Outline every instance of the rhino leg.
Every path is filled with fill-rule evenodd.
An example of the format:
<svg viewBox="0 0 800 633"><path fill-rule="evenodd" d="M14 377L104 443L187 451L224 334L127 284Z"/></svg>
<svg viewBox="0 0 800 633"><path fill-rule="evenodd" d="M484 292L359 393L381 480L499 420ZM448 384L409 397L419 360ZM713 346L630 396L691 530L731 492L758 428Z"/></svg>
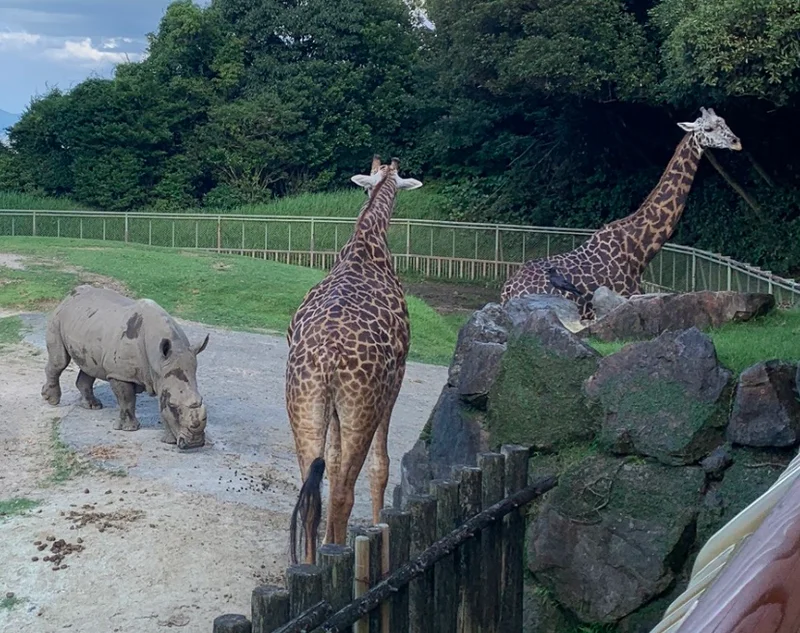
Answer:
<svg viewBox="0 0 800 633"><path fill-rule="evenodd" d="M46 344L48 355L48 360L45 369L46 380L42 388L41 393L42 397L50 404L54 406L59 404L61 395L60 382L60 376L69 364L71 359L61 339L60 334L54 324L51 322L46 334Z"/></svg>
<svg viewBox="0 0 800 633"><path fill-rule="evenodd" d="M84 408L91 409L103 409L102 404L95 396L93 392L93 385L95 381L95 378L80 370L76 382L76 386L81 394L82 398L80 405Z"/></svg>
<svg viewBox="0 0 800 633"><path fill-rule="evenodd" d="M134 431L140 428L140 424L135 415L136 392L135 385L129 382L121 381L114 379L108 379L113 392L118 401L120 409L120 416L113 428L117 430Z"/></svg>

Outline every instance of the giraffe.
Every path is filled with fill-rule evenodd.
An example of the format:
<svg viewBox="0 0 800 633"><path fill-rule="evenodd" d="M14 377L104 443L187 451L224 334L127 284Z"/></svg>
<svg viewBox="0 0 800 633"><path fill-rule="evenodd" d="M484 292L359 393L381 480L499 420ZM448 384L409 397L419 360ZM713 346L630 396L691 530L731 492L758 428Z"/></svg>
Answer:
<svg viewBox="0 0 800 633"><path fill-rule="evenodd" d="M638 209L632 214L603 226L578 247L568 252L527 262L505 282L501 295L503 305L512 298L532 294L562 294L577 303L582 320L593 320L595 316L592 301L595 289L604 286L626 297L640 292L641 277L646 267L673 233L681 216L703 152L706 147L741 151L741 142L722 118L711 109L700 108L701 116L693 122L682 122L677 124L685 133L658 183Z"/></svg>
<svg viewBox="0 0 800 633"><path fill-rule="evenodd" d="M297 519L303 524L306 563L315 563L317 531L321 518L320 486L327 463L330 486L330 500L326 520L325 543L343 544L354 500L354 486L372 444L370 476L373 522L378 523L388 479L389 460L387 442L390 417L403 380L410 338L409 316L403 289L394 269L387 241L387 233L398 189L415 189L423 186L419 180L399 178L397 158L388 165L381 165L380 156L373 157L370 175L354 175L351 180L366 190L367 198L359 213L353 233L339 253L328 275L308 292L291 321L287 334L289 349L286 371L286 403L303 483L291 520L290 537L291 561L297 562Z"/></svg>

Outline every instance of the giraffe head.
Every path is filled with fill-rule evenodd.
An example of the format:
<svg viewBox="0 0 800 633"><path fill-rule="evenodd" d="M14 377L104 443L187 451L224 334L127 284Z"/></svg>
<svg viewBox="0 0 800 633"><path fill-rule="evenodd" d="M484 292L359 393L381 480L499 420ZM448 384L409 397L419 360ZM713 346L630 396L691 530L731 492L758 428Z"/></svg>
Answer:
<svg viewBox="0 0 800 633"><path fill-rule="evenodd" d="M682 122L677 125L685 131L692 133L694 142L701 153L705 148L727 149L738 151L742 149L741 141L730 129L723 118L717 115L712 108L707 109L700 107L701 116L693 122Z"/></svg>
<svg viewBox="0 0 800 633"><path fill-rule="evenodd" d="M389 165L381 165L381 161L379 155L374 155L370 175L355 175L351 177L351 181L364 188L367 195L369 196L377 184L388 178L393 178L395 182L397 189L415 189L420 187L424 184L418 180L411 178L404 179L399 176L399 160L393 157Z"/></svg>

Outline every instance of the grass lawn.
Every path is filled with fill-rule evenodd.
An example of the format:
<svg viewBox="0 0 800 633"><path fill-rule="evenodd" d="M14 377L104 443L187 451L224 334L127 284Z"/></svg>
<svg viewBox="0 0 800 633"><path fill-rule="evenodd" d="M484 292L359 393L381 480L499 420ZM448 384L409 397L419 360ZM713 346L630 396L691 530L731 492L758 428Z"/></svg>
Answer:
<svg viewBox="0 0 800 633"><path fill-rule="evenodd" d="M365 200L364 190L354 184L336 191L325 193L312 193L275 199L267 203L248 205L229 210L211 208L175 210L194 213L298 216L355 217ZM423 186L423 188L410 192L399 192L394 217L442 220L447 219L445 199L435 186ZM81 205L67 198L40 197L21 193L0 191L0 209L29 210L89 210L85 205Z"/></svg>
<svg viewBox="0 0 800 633"><path fill-rule="evenodd" d="M120 246L98 241L39 238L16 238L0 237L0 252L15 253L54 260L63 265L76 267L120 281L136 295L152 298L175 316L215 325L241 329L260 328L284 333L293 314L308 290L324 276L321 271L247 258L134 246ZM58 266L45 262L23 271L0 268L0 306L34 310L61 300L78 281L78 274L59 271ZM445 319L416 297L408 297L412 331L410 360L448 365L454 348L457 330L452 321Z"/></svg>
<svg viewBox="0 0 800 633"><path fill-rule="evenodd" d="M763 317L743 323L729 323L720 328L708 332L714 343L720 363L738 374L745 369L761 361L773 359L800 361L800 308L787 311L776 311ZM617 351L624 346L626 342L603 342L595 340L586 341L605 356Z"/></svg>

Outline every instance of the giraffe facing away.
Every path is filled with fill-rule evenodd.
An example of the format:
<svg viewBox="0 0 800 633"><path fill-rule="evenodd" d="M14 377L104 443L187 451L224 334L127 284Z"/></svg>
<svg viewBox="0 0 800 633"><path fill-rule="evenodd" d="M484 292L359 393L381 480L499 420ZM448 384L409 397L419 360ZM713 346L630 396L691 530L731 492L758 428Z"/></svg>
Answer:
<svg viewBox="0 0 800 633"><path fill-rule="evenodd" d="M513 298L533 294L563 294L577 303L582 320L592 320L595 316L592 301L595 289L604 286L625 297L639 293L642 274L648 264L672 235L682 214L704 149L711 148L741 150L741 141L712 109L701 108L701 116L691 123L677 123L686 133L680 142L659 181L636 212L604 226L593 234L581 245L569 252L526 262L504 285L501 296L502 304Z"/></svg>
<svg viewBox="0 0 800 633"><path fill-rule="evenodd" d="M354 175L351 180L366 190L367 198L360 211L353 234L339 253L329 274L309 291L293 317L287 332L289 349L286 372L286 404L303 483L290 523L291 562L297 562L297 522L302 523L306 563L315 563L317 532L321 517L320 485L327 464L330 493L324 542L343 544L354 500L354 486L372 444L370 477L373 523L378 523L388 479L389 461L387 442L390 417L403 380L410 337L410 325L404 291L394 270L386 234L394 209L397 190L422 187L420 180L399 178L397 158L385 166L374 156L370 175Z"/></svg>

